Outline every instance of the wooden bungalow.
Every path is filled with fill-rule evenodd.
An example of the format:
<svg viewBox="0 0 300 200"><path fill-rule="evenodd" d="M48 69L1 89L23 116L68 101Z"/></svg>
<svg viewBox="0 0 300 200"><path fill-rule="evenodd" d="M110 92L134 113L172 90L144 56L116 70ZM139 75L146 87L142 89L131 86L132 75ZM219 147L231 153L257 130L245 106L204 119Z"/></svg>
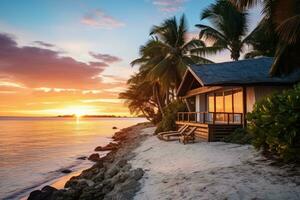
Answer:
<svg viewBox="0 0 300 200"><path fill-rule="evenodd" d="M186 124L192 127L197 127L195 133L196 139L206 141L218 141L233 132L236 128L246 126L245 114L252 111L254 103L263 97L270 94L275 91L280 91L291 87L300 80L300 70L285 77L269 77L269 70L273 60L272 58L264 57L263 58L243 60L239 61L211 64L195 65L188 67L178 90L177 96L186 102L189 112L182 112L178 113L176 124L179 127Z"/></svg>

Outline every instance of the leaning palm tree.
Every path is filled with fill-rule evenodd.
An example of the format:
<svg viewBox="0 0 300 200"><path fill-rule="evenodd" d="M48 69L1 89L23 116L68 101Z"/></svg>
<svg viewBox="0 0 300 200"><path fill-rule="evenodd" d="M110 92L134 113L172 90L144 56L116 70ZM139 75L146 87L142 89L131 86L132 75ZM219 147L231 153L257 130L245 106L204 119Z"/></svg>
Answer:
<svg viewBox="0 0 300 200"><path fill-rule="evenodd" d="M201 41L196 39L188 40L188 33L186 21L184 16L182 16L178 23L175 17L165 20L161 25L153 27L150 33L151 38L145 45L140 48L140 57L131 63L132 65L141 64L140 71L147 74L147 79L153 82L155 87L156 95L161 91L165 91L165 104L167 105L171 99L170 98L175 96L174 94L180 83L183 74L188 64L205 63L210 63L212 62L196 54L192 54L190 50L197 48L204 48L205 44ZM156 90L160 89L160 91Z"/></svg>
<svg viewBox="0 0 300 200"><path fill-rule="evenodd" d="M279 41L277 45L274 63L270 71L271 75L277 75L290 72L296 68L300 66L300 0L229 0L242 9L248 8L259 3L263 3L263 12L264 16L270 19L270 23L274 25Z"/></svg>
<svg viewBox="0 0 300 200"><path fill-rule="evenodd" d="M206 9L201 13L201 20L207 20L210 22L211 26L203 24L199 24L195 25L201 30L199 36L202 40L211 42L214 44L210 47L206 48L206 53L215 53L219 51L225 50L229 50L231 54L231 58L234 60L238 60L245 44L247 40L246 36L248 28L247 24L248 24L247 12L241 11L235 6L227 0L219 0L214 4L212 4ZM197 49L193 51L203 52L203 49Z"/></svg>

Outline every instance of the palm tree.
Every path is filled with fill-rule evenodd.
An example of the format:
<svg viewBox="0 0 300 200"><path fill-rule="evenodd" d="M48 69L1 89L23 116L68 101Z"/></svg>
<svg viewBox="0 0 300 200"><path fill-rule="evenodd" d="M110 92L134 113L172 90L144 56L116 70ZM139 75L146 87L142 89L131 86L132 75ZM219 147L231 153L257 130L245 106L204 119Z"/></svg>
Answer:
<svg viewBox="0 0 300 200"><path fill-rule="evenodd" d="M153 121L157 114L156 112L158 105L152 95L152 90L153 86L152 86L151 82L143 81L140 80L143 79L143 74L139 73L134 75L126 82L129 86L126 91L119 94L119 98L121 99L125 99L125 103L128 107L130 112L133 114L138 114L142 113L149 121Z"/></svg>
<svg viewBox="0 0 300 200"><path fill-rule="evenodd" d="M252 46L252 50L251 51L245 54L245 58L253 58L263 56L274 57L275 53L276 46L278 41L278 37L277 36L274 32L274 28L270 22L269 18L264 17L254 30L251 32L247 38L247 44Z"/></svg>
<svg viewBox="0 0 300 200"><path fill-rule="evenodd" d="M275 55L275 59L272 67L270 71L271 75L277 75L290 72L296 68L300 66L300 6L300 0L229 0L237 5L241 9L248 8L262 2L264 7L263 12L264 16L270 19L270 23L274 26L279 40L277 46Z"/></svg>
<svg viewBox="0 0 300 200"><path fill-rule="evenodd" d="M203 48L206 46L202 41L194 39L188 41L188 33L186 21L184 16L182 16L178 23L175 17L165 20L161 25L153 27L150 33L151 38L145 45L140 48L140 57L131 63L132 65L141 64L140 71L147 74L146 78L153 83L155 83L153 92L157 97L157 99L161 99L164 101L158 104L162 106L158 106L163 114L162 107L168 104L179 86L182 76L186 69L187 65L198 63L210 63L212 62L202 57L198 54L192 54L190 50L197 48ZM162 98L157 96L163 91L165 94Z"/></svg>
<svg viewBox="0 0 300 200"><path fill-rule="evenodd" d="M211 24L212 26L201 24L196 25L200 30L199 38L206 41L213 42L213 45L205 50L208 53L214 53L228 49L231 53L231 58L234 60L238 60L245 44L247 40L246 34L248 29L248 22L247 13L238 9L233 4L226 0L219 0L214 4L212 4L206 9L201 13L201 20L207 19ZM197 51L202 52L204 49L197 49L193 51Z"/></svg>

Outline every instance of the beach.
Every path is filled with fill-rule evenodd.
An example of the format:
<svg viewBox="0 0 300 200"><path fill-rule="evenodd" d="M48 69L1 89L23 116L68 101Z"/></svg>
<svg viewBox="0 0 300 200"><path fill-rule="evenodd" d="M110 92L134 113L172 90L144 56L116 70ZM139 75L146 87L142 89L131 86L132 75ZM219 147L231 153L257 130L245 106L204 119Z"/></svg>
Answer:
<svg viewBox="0 0 300 200"><path fill-rule="evenodd" d="M200 142L192 144L183 145L177 141L169 142L162 141L153 135L154 129L143 129L142 134L148 136L134 152L136 155L130 162L134 168L141 168L146 172L141 181L141 189L136 195L134 199L202 199L268 199L272 200L276 199L280 200L287 199L300 199L300 172L299 167L291 165L278 164L261 156L261 152L256 151L252 146L235 144L220 142Z"/></svg>
<svg viewBox="0 0 300 200"><path fill-rule="evenodd" d="M184 145L177 141L169 142L162 141L153 135L155 128L149 124L139 124L119 131L113 136L116 146L107 156L99 159L93 167L84 171L78 176L71 178L66 184L64 189L57 190L47 188L43 191L39 191L40 195L49 195L55 199L104 199L228 199L300 199L300 171L298 166L278 164L261 156L260 152L256 151L252 146L218 142L209 143L205 142L200 142ZM30 199L39 199L37 193Z"/></svg>

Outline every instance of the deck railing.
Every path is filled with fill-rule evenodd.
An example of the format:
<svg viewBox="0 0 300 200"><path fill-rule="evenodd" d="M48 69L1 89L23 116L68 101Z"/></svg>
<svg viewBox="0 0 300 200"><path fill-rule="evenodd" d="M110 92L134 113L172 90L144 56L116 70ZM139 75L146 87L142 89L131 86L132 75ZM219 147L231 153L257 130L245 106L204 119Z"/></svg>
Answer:
<svg viewBox="0 0 300 200"><path fill-rule="evenodd" d="M202 123L213 124L243 124L243 113L222 112L221 112L178 112L177 115L177 121L186 122Z"/></svg>

